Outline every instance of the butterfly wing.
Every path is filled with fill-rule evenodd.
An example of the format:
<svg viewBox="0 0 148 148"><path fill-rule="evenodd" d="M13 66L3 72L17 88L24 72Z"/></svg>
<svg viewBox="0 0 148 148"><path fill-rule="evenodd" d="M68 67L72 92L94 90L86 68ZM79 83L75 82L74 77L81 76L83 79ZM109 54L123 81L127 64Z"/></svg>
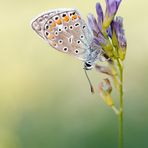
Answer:
<svg viewBox="0 0 148 148"><path fill-rule="evenodd" d="M87 57L90 51L90 45L93 39L93 37L92 33L88 27L85 22L81 17L81 16L77 10L73 9L58 9L43 14L36 18L32 23L32 27L37 33L40 36L45 40L54 48L59 51L66 53L84 61Z"/></svg>

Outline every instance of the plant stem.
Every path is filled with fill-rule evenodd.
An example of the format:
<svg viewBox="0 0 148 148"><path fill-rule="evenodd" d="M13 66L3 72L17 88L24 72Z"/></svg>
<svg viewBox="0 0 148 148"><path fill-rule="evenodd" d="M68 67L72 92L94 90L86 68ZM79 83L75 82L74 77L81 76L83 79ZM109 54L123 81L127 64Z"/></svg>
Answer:
<svg viewBox="0 0 148 148"><path fill-rule="evenodd" d="M118 67L119 67L120 81L120 107L119 122L119 148L123 148L123 67L119 60L120 59L117 59Z"/></svg>

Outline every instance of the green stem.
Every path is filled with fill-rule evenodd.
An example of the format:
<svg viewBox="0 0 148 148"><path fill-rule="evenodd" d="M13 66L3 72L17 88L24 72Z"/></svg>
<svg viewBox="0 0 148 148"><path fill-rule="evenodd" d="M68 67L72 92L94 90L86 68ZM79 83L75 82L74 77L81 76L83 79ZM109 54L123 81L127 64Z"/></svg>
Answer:
<svg viewBox="0 0 148 148"><path fill-rule="evenodd" d="M118 67L119 67L120 81L120 107L119 122L119 148L123 148L123 67L119 60L120 59L117 59Z"/></svg>

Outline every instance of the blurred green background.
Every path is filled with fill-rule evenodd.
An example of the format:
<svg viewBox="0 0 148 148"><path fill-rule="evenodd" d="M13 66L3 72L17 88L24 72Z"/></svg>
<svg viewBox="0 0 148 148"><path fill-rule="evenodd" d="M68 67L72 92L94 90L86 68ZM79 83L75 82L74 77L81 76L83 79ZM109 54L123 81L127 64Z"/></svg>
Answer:
<svg viewBox="0 0 148 148"><path fill-rule="evenodd" d="M91 95L87 81L83 71L81 62L73 58L58 52L50 48L48 44L38 37L36 33L31 29L30 24L31 19L39 14L52 8L57 8L64 7L69 8L73 7L78 8L84 17L90 12L95 13L95 4L97 0L76 0L72 1L68 0L63 1L59 0L0 0L0 51L0 148L117 148L118 128L117 118L109 107L106 106L97 93L95 95ZM125 71L124 76L125 80L124 115L124 126L125 148L148 148L148 100L147 96L148 88L148 28L148 7L148 1L144 0L136 0L132 1L124 0L123 1L117 14L124 17L124 25L128 42L128 46L127 57L125 63ZM94 70L89 74L96 87L99 82L104 76L98 73ZM104 0L100 1L105 9L105 4Z"/></svg>

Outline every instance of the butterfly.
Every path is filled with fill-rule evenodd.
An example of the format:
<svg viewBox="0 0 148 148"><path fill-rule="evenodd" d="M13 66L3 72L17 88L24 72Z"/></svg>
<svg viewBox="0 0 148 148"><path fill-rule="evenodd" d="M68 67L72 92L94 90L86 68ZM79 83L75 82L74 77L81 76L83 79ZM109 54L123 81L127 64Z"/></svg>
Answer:
<svg viewBox="0 0 148 148"><path fill-rule="evenodd" d="M74 9L55 9L57 10L52 10L39 16L32 21L31 25L34 31L42 38L51 46L55 49L61 52L65 53L74 57L84 62L84 68L85 70L89 70L93 68L96 62L100 61L103 51L99 45L95 44L94 40L94 36L92 31L90 28L82 18L78 10Z"/></svg>

